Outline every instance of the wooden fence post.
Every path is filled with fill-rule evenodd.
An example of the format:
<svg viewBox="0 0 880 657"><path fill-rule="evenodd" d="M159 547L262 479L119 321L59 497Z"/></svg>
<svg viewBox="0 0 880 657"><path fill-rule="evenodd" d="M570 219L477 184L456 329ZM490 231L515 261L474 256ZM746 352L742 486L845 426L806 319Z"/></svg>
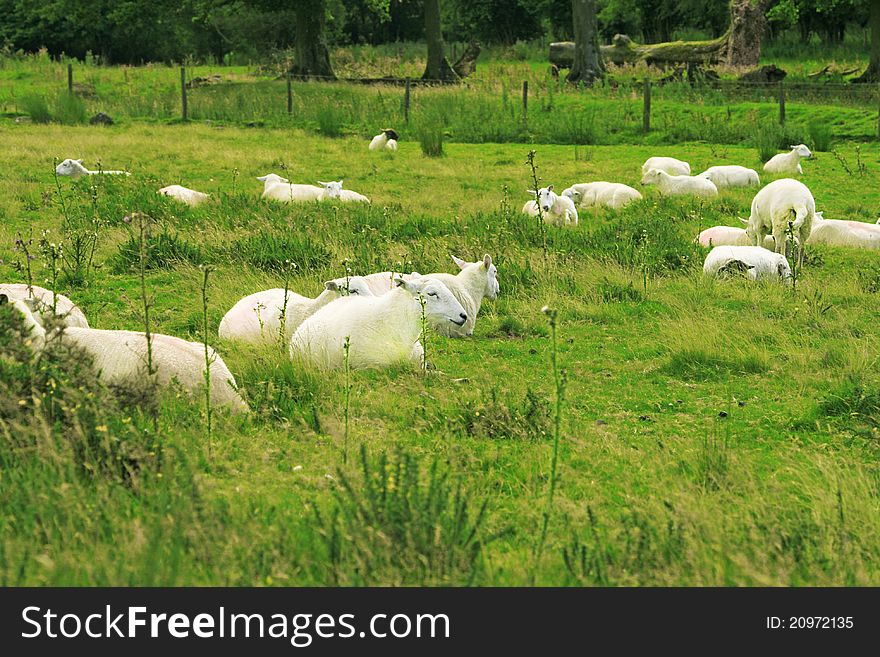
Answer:
<svg viewBox="0 0 880 657"><path fill-rule="evenodd" d="M651 99L651 81L647 77L644 81L644 97L643 120L643 132L648 133L650 129Z"/></svg>
<svg viewBox="0 0 880 657"><path fill-rule="evenodd" d="M404 115L405 123L409 125L410 115L411 84L408 77L405 82L404 109Z"/></svg>
<svg viewBox="0 0 880 657"><path fill-rule="evenodd" d="M291 75L289 67L288 68L286 76L287 92L287 111L288 115L292 115L292 105L293 101L292 94L292 86Z"/></svg>
<svg viewBox="0 0 880 657"><path fill-rule="evenodd" d="M180 69L181 91L181 102L182 120L187 122L188 118L187 88L186 90L186 69L182 66Z"/></svg>
<svg viewBox="0 0 880 657"><path fill-rule="evenodd" d="M880 138L880 85L878 85L878 113L877 134L879 140Z"/></svg>
<svg viewBox="0 0 880 657"><path fill-rule="evenodd" d="M70 62L67 67L67 80L68 92L73 95L73 67Z"/></svg>
<svg viewBox="0 0 880 657"><path fill-rule="evenodd" d="M779 123L784 126L786 117L785 106L785 95L783 81L779 81Z"/></svg>
<svg viewBox="0 0 880 657"><path fill-rule="evenodd" d="M523 121L527 120L528 106L528 80L523 80L522 93L523 115Z"/></svg>

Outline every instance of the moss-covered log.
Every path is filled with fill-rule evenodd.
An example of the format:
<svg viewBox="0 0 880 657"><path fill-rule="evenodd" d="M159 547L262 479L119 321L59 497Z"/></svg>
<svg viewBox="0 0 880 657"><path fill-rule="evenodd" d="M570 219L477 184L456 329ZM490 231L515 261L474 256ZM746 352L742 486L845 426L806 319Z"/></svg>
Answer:
<svg viewBox="0 0 880 657"><path fill-rule="evenodd" d="M715 39L706 41L678 41L655 44L637 44L625 35L615 35L611 45L601 46L601 53L606 62L612 62L618 65L643 61L649 64L668 65L687 63L716 63L724 58L728 42L729 32ZM570 68L573 60L575 47L573 42L556 42L550 44L550 62L559 68Z"/></svg>

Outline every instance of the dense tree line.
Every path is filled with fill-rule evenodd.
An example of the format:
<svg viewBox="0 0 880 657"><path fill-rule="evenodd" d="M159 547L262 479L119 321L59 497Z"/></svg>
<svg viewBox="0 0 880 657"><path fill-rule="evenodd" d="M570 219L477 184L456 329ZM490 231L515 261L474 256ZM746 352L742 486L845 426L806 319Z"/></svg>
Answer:
<svg viewBox="0 0 880 657"><path fill-rule="evenodd" d="M88 0L0 0L0 46L13 50L35 51L44 47L53 55L64 53L78 57L91 53L108 62L180 61L188 57L222 60L231 56L240 61L256 59L274 50L295 46L298 26L303 29L303 12L309 12L315 28L320 28L328 45L367 44L425 40L425 4L430 8L436 0ZM443 38L449 41L478 40L484 44L510 44L543 36L564 40L573 36L572 0L443 0L439 2ZM625 33L644 43L666 41L683 34L721 35L728 26L728 4L722 0L595 0L599 39L607 42L615 33ZM788 31L806 38L814 35L831 44L842 41L848 29L868 26L872 0L765 0L770 39Z"/></svg>

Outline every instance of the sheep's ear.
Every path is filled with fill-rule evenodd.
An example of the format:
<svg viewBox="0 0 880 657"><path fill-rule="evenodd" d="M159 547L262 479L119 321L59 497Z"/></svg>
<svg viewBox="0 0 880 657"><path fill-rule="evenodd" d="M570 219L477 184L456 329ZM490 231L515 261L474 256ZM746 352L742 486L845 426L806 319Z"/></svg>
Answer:
<svg viewBox="0 0 880 657"><path fill-rule="evenodd" d="M0 294L0 305L6 305L9 301L9 297L5 294Z"/></svg>
<svg viewBox="0 0 880 657"><path fill-rule="evenodd" d="M749 223L747 220L741 218L738 218L740 222L746 225L750 224Z"/></svg>
<svg viewBox="0 0 880 657"><path fill-rule="evenodd" d="M487 269L491 266L492 262L492 258L489 254L485 254L483 260L483 264L486 269Z"/></svg>
<svg viewBox="0 0 880 657"><path fill-rule="evenodd" d="M534 196L538 194L538 191L534 189L527 189L526 192L532 196Z"/></svg>
<svg viewBox="0 0 880 657"><path fill-rule="evenodd" d="M451 256L453 261L460 269L464 269L467 265L468 263L460 258L454 255Z"/></svg>
<svg viewBox="0 0 880 657"><path fill-rule="evenodd" d="M406 280L401 277L395 277L394 282L397 287L402 287L408 292L414 296L418 295L421 289L421 286L417 280Z"/></svg>
<svg viewBox="0 0 880 657"><path fill-rule="evenodd" d="M326 188L327 187L328 187L330 183L319 181L317 181L319 185L320 185Z"/></svg>
<svg viewBox="0 0 880 657"><path fill-rule="evenodd" d="M554 187L552 184L547 187L548 191L553 191Z"/></svg>
<svg viewBox="0 0 880 657"><path fill-rule="evenodd" d="M266 181L268 177L268 176L265 175L255 178L259 181Z"/></svg>
<svg viewBox="0 0 880 657"><path fill-rule="evenodd" d="M325 289L328 290L333 291L337 291L341 288L339 288L339 284L335 281L332 280L330 281L325 282Z"/></svg>
<svg viewBox="0 0 880 657"><path fill-rule="evenodd" d="M82 159L81 159L74 160L80 164L83 164L83 160Z"/></svg>

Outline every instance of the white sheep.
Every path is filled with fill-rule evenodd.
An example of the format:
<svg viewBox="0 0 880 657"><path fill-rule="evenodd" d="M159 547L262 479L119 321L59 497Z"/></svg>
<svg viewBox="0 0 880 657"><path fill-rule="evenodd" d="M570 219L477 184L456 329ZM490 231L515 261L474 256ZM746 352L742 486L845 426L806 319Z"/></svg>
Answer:
<svg viewBox="0 0 880 657"><path fill-rule="evenodd" d="M791 268L786 258L781 254L772 252L761 247L751 246L717 246L710 251L705 260L703 270L705 275L715 277L722 277L737 273L743 274L751 280L772 279L787 282L791 277Z"/></svg>
<svg viewBox="0 0 880 657"><path fill-rule="evenodd" d="M323 197L323 188L317 186L305 184L296 184L290 183L285 179L275 174L267 174L269 175L258 177L257 179L264 182L264 191L262 195L263 199L285 202L301 202L320 201Z"/></svg>
<svg viewBox="0 0 880 657"><path fill-rule="evenodd" d="M210 199L208 194L187 188L180 185L169 185L158 190L159 194L173 198L191 207L195 207Z"/></svg>
<svg viewBox="0 0 880 657"><path fill-rule="evenodd" d="M76 327L65 327L62 331L49 334L35 320L30 304L17 300L12 302L25 318L25 323L31 330L32 347L36 353L42 351L50 340L58 340L82 349L92 357L94 366L101 380L110 385L122 385L143 379L147 374L147 341L144 333L124 330L104 330ZM158 385L166 387L175 381L194 394L205 385L205 345L166 335L153 333L151 339L152 363ZM248 412L248 406L238 394L234 377L218 354L209 347L208 352L212 404L229 408L234 412ZM5 295L0 295L0 304L8 301Z"/></svg>
<svg viewBox="0 0 880 657"><path fill-rule="evenodd" d="M522 212L531 216L538 216L542 214L545 223L550 223L560 226L578 226L578 214L574 203L570 197L555 194L554 187L550 186L537 190L527 190L534 198L526 203L523 207Z"/></svg>
<svg viewBox="0 0 880 657"><path fill-rule="evenodd" d="M703 247L708 248L725 245L736 246L748 246L753 245L753 241L749 237L745 229L737 227L723 226L716 226L701 231L696 241ZM765 249L774 250L775 242L772 236L768 235L764 239L763 245Z"/></svg>
<svg viewBox="0 0 880 657"><path fill-rule="evenodd" d="M803 174L803 170L800 162L801 159L811 158L812 154L808 147L803 144L790 146L790 152L775 155L764 165L763 170L769 173Z"/></svg>
<svg viewBox="0 0 880 657"><path fill-rule="evenodd" d="M290 343L291 358L300 358L318 368L338 368L344 365L344 344L347 337L350 341L349 363L352 368L384 367L407 361L419 363L425 354L419 339L422 328L422 299L424 303L425 318L432 324L447 322L462 327L469 319L463 307L442 283L429 277L408 281L397 279L398 287L386 294L373 297L352 296L339 299L320 309L304 321L296 331Z"/></svg>
<svg viewBox="0 0 880 657"><path fill-rule="evenodd" d="M70 177L74 179L78 179L84 176L91 175L121 175L130 176L129 172L118 170L99 170L95 171L89 170L84 166L82 160L65 159L61 163L57 165L55 171L57 175Z"/></svg>
<svg viewBox="0 0 880 657"><path fill-rule="evenodd" d="M843 220L825 220L822 212L818 211L814 215L811 231L807 243L867 249L880 249L880 225L862 222Z"/></svg>
<svg viewBox="0 0 880 657"><path fill-rule="evenodd" d="M343 180L332 182L324 182L318 181L320 185L324 188L322 196L322 200L336 200L344 202L361 202L370 203L370 199L362 194L350 190L342 189Z"/></svg>
<svg viewBox="0 0 880 657"><path fill-rule="evenodd" d="M605 206L614 209L619 209L632 202L643 198L639 191L625 184L600 181L576 184L563 191L562 195L571 199L577 207Z"/></svg>
<svg viewBox="0 0 880 657"><path fill-rule="evenodd" d="M328 281L320 295L314 299L303 296L288 289L286 306L284 288L277 288L260 291L242 298L225 314L219 325L218 334L221 339L254 344L272 344L281 338L281 317L283 312L285 329L283 339L286 345L295 331L304 320L322 307L344 295L347 287L347 293L372 297L372 293L362 277L350 277L347 282Z"/></svg>
<svg viewBox="0 0 880 657"><path fill-rule="evenodd" d="M380 134L373 137L369 145L369 150L372 151L381 150L396 151L398 147L398 134L392 129L385 128Z"/></svg>
<svg viewBox="0 0 880 657"><path fill-rule="evenodd" d="M752 169L737 165L722 165L711 167L696 176L710 180L715 184L718 189L730 187L743 187L760 184L760 179L758 173Z"/></svg>
<svg viewBox="0 0 880 657"><path fill-rule="evenodd" d="M671 175L659 169L652 169L643 175L641 185L656 185L663 196L690 195L706 198L717 197L718 192L714 183L706 178L694 177L686 175Z"/></svg>
<svg viewBox="0 0 880 657"><path fill-rule="evenodd" d="M0 285L0 294L4 294L11 300L19 300L23 301L34 300L34 305L37 311L36 318L38 320L51 314L53 309L53 291L34 285L30 286L26 284L8 283ZM73 303L70 299L62 294L54 295L55 303L55 312L65 326L88 328L89 324L82 310Z"/></svg>
<svg viewBox="0 0 880 657"><path fill-rule="evenodd" d="M815 212L815 201L809 189L801 182L787 177L769 183L755 195L751 205L751 211L746 231L754 246L762 245L766 234L771 233L775 241L774 249L778 253L788 254L788 230L790 222L796 241L803 246L809 237ZM803 264L804 248L798 248L798 267Z"/></svg>
<svg viewBox="0 0 880 657"><path fill-rule="evenodd" d="M678 175L689 176L691 172L691 168L689 163L670 157L651 157L646 160L642 167L642 171L643 175L652 169L660 170L672 175Z"/></svg>

